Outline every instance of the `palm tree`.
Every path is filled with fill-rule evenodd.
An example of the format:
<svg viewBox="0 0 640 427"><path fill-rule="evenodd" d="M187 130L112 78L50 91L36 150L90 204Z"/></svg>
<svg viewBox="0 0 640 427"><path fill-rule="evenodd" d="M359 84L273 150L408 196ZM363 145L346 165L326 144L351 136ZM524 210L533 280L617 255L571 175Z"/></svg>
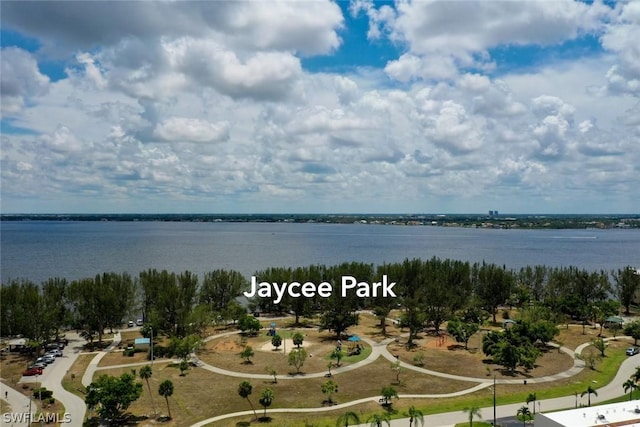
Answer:
<svg viewBox="0 0 640 427"><path fill-rule="evenodd" d="M469 407L465 407L462 411L468 413L469 425L471 427L472 427L474 417L481 419L480 408L477 406L473 406Z"/></svg>
<svg viewBox="0 0 640 427"><path fill-rule="evenodd" d="M526 401L527 407L529 403L533 402L533 415L535 415L535 405L537 398L536 393L530 393L527 398Z"/></svg>
<svg viewBox="0 0 640 427"><path fill-rule="evenodd" d="M161 396L165 397L168 409L168 414L169 418L171 418L171 414L170 409L168 398L169 397L173 394L174 388L173 383L169 380L167 379L161 383L159 387L159 391L158 391Z"/></svg>
<svg viewBox="0 0 640 427"><path fill-rule="evenodd" d="M408 409L407 413L404 414L409 417L409 427L412 427L414 420L416 421L416 426L419 422L421 426L424 426L424 416L422 411L418 409L417 410L414 406L410 406Z"/></svg>
<svg viewBox="0 0 640 427"><path fill-rule="evenodd" d="M369 417L366 422L369 423L370 427L382 427L382 423L385 422L390 427L389 416L385 413L382 414L374 414Z"/></svg>
<svg viewBox="0 0 640 427"><path fill-rule="evenodd" d="M267 418L266 413L267 409L272 403L274 399L275 398L274 393L271 389L267 388L262 392L259 402L264 408L264 419L266 419Z"/></svg>
<svg viewBox="0 0 640 427"><path fill-rule="evenodd" d="M150 386L149 379L152 375L152 370L151 365L145 365L145 366L141 368L139 374L140 378L145 380L147 385L151 401L154 416L156 412L153 398Z"/></svg>
<svg viewBox="0 0 640 427"><path fill-rule="evenodd" d="M242 381L239 385L238 389L238 393L240 396L248 401L254 413L255 418L258 419L257 414L249 398L252 392L252 386L250 382L246 381Z"/></svg>
<svg viewBox="0 0 640 427"><path fill-rule="evenodd" d="M636 371L635 372L631 377L635 382L639 382L640 380L640 367L636 367Z"/></svg>
<svg viewBox="0 0 640 427"><path fill-rule="evenodd" d="M359 424L360 422L359 416L355 412L349 411L341 415L338 419L336 423L336 427L349 427L349 422L353 420L353 423Z"/></svg>
<svg viewBox="0 0 640 427"><path fill-rule="evenodd" d="M632 399L632 395L634 390L638 389L638 385L636 383L633 379L634 378L630 378L622 385L626 394L630 389L630 402Z"/></svg>
<svg viewBox="0 0 640 427"><path fill-rule="evenodd" d="M597 397L598 395L595 389L594 389L590 386L589 385L586 391L582 392L580 396L583 397L584 395L588 395L588 406L591 406L590 398L591 394L593 394Z"/></svg>
<svg viewBox="0 0 640 427"><path fill-rule="evenodd" d="M523 427L527 426L526 425L526 421L531 420L532 418L532 414L528 407L526 406L522 406L517 412L517 416L522 417L523 423Z"/></svg>

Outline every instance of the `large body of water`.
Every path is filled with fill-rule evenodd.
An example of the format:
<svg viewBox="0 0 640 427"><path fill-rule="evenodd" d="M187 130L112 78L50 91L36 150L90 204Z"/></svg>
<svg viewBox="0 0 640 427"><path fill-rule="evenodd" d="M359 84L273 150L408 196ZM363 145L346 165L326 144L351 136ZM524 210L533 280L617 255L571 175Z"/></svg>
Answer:
<svg viewBox="0 0 640 427"><path fill-rule="evenodd" d="M128 272L134 275L149 268L164 269L178 273L187 270L197 273L200 278L206 272L221 268L238 270L248 277L258 270L279 266L332 265L347 261L357 261L379 264L417 257L427 259L434 256L473 262L495 263L516 269L528 265L575 266L593 271L603 269L609 271L631 265L640 268L640 230L508 230L413 226L271 223L121 222L2 221L0 225L1 280L4 284L10 279L25 279L40 282L52 277L63 277L72 280L107 272Z"/></svg>

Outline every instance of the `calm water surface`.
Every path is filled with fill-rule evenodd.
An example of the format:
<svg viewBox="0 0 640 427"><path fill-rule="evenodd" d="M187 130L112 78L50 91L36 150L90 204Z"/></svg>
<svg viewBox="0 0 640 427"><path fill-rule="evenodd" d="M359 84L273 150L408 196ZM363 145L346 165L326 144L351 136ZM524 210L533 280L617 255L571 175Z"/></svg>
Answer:
<svg viewBox="0 0 640 427"><path fill-rule="evenodd" d="M632 265L640 267L640 230L500 230L413 226L269 223L118 222L70 222L38 221L0 222L1 281L16 278L39 282L51 277L65 277L70 280L91 276L107 271L128 272L134 275L148 268L165 269L175 272L189 270L199 275L220 268L239 270L248 277L258 270L276 266L303 266L313 264L331 265L347 261L359 261L376 264L417 257L425 259L435 256L473 262L485 261L517 268L527 265L567 266L572 265L590 270L610 270Z"/></svg>

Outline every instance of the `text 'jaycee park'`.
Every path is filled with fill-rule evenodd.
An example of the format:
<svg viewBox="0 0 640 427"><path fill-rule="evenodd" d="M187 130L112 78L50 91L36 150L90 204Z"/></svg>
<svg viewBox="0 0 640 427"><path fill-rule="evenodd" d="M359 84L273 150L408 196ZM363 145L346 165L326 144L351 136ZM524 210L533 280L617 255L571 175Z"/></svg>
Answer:
<svg viewBox="0 0 640 427"><path fill-rule="evenodd" d="M272 282L258 282L257 276L251 276L251 291L243 293L245 297L250 298L257 296L263 298L271 298L275 297L274 302L276 304L280 303L285 294L293 298L297 298L302 297L311 298L317 295L323 298L327 298L331 296L333 292L333 287L331 283L327 282L322 282L317 285L312 282L307 282L303 283L297 282L284 283ZM349 292L354 292L357 297L365 298L372 297L397 297L392 289L396 284L396 282L389 282L387 275L383 275L380 282L359 282L354 276L341 276L341 296L346 297Z"/></svg>

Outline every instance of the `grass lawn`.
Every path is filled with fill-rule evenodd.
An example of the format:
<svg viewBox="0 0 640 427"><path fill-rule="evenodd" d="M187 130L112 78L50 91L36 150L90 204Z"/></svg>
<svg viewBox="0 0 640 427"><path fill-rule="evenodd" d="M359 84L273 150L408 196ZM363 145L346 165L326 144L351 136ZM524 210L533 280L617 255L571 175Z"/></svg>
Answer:
<svg viewBox="0 0 640 427"><path fill-rule="evenodd" d="M80 354L74 363L62 379L62 384L64 389L84 399L85 395L85 388L82 383L82 377L91 361L97 355L93 354Z"/></svg>

